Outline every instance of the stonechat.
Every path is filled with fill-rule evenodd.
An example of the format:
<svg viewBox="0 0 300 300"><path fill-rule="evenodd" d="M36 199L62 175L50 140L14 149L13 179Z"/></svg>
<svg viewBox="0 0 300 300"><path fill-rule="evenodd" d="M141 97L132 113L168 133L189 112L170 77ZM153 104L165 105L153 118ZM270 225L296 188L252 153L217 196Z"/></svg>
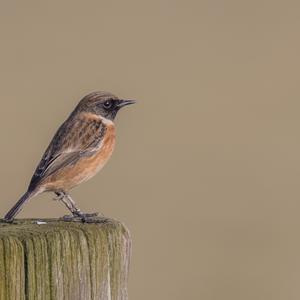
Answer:
<svg viewBox="0 0 300 300"><path fill-rule="evenodd" d="M59 200L62 201L71 212L74 217L78 217L84 220L90 215L82 213L70 196L69 191L81 183L86 181L99 172L111 156L115 145L115 129L114 120L118 111L123 107L136 102L132 100L123 100L108 92L93 92L82 99L67 119L59 128L45 152L33 175L27 191L13 207L9 211L4 218L7 221L12 221L25 203L31 198L43 192L54 192Z"/></svg>

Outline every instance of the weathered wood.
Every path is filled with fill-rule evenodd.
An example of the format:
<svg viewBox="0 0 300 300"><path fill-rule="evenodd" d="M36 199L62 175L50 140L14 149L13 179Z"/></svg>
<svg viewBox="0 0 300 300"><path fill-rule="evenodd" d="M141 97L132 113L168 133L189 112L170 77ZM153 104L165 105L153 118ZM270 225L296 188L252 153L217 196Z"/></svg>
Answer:
<svg viewBox="0 0 300 300"><path fill-rule="evenodd" d="M131 242L128 230L118 221L102 218L94 218L93 223L67 222L55 219L39 220L18 220L12 224L0 223L0 300L55 300L73 300L106 299L127 300L127 284ZM37 224L37 221L45 222L45 224Z"/></svg>

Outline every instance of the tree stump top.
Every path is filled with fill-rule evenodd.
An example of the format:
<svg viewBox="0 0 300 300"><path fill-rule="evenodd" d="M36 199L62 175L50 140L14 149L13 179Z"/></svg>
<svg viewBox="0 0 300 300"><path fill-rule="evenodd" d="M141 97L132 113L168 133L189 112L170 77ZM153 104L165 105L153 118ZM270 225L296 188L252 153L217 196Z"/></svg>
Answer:
<svg viewBox="0 0 300 300"><path fill-rule="evenodd" d="M123 224L113 219L95 217L88 223L63 221L59 219L19 219L10 224L0 222L0 299L79 299L122 299L127 300L127 290L128 270L130 257L131 243L129 232Z"/></svg>

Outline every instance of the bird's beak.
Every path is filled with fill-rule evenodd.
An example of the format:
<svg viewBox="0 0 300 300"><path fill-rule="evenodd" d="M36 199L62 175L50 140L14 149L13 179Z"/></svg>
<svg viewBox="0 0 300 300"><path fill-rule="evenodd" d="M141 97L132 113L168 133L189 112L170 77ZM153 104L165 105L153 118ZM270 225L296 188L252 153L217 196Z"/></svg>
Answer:
<svg viewBox="0 0 300 300"><path fill-rule="evenodd" d="M132 100L119 100L119 102L117 106L120 108L122 107L136 103L136 101Z"/></svg>

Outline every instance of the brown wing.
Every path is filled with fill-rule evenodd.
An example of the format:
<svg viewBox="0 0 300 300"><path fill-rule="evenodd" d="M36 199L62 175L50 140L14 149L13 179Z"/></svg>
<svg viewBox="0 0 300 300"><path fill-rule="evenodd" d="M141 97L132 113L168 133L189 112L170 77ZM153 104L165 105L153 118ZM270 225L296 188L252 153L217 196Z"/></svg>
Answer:
<svg viewBox="0 0 300 300"><path fill-rule="evenodd" d="M34 190L41 180L44 179L54 173L58 170L68 165L76 163L81 157L90 155L101 146L101 142L106 131L106 127L100 119L82 117L75 120L69 119L60 127L52 140L41 160L32 178L29 186L29 190Z"/></svg>

